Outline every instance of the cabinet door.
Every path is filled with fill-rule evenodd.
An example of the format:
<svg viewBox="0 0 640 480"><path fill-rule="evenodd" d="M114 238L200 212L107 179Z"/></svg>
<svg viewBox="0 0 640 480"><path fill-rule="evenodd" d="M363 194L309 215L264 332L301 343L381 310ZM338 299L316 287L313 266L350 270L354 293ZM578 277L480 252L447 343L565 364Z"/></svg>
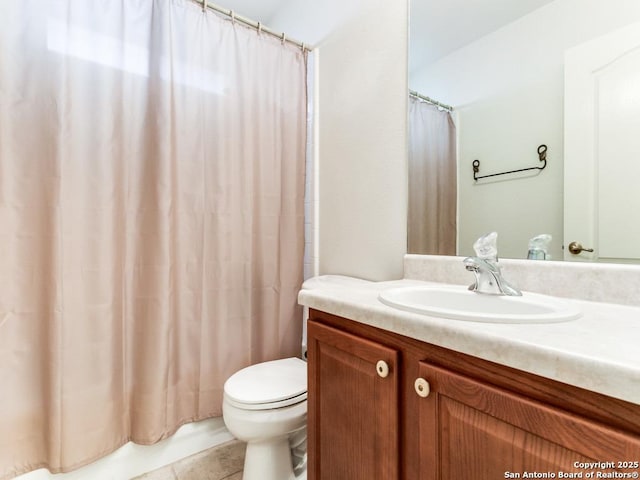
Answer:
<svg viewBox="0 0 640 480"><path fill-rule="evenodd" d="M456 480L471 478L478 480L491 480L506 478L607 478L586 476L588 472L610 472L612 469L575 467L576 462L640 461L640 438L630 435L535 401L429 364L420 362L420 377L429 382L429 396L420 399L419 416L421 463L421 479ZM579 477L561 476L559 472L583 472ZM549 474L545 477L525 476L523 472ZM638 467L620 471L629 473L638 472Z"/></svg>
<svg viewBox="0 0 640 480"><path fill-rule="evenodd" d="M308 479L313 480L389 480L398 478L398 377L398 351L382 345L309 320L308 326L308 366L309 370L308 403Z"/></svg>

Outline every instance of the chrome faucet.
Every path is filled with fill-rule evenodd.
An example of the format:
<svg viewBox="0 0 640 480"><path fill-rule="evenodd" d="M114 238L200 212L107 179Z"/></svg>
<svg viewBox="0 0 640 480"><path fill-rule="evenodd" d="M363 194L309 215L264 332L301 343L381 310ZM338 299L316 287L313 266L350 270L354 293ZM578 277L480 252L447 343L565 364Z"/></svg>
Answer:
<svg viewBox="0 0 640 480"><path fill-rule="evenodd" d="M470 285L468 289L478 293L485 294L515 296L521 296L522 294L520 290L513 286L503 278L499 267L496 262L487 259L483 259L476 257L466 257L463 262L467 270L472 271L475 275L476 280L474 284Z"/></svg>
<svg viewBox="0 0 640 480"><path fill-rule="evenodd" d="M467 270L473 272L475 276L475 283L469 286L469 290L482 294L516 296L521 296L522 294L520 290L512 285L503 278L498 264L497 251L497 233L493 232L479 238L474 244L474 248L476 252L476 257L468 257L463 260L464 265Z"/></svg>

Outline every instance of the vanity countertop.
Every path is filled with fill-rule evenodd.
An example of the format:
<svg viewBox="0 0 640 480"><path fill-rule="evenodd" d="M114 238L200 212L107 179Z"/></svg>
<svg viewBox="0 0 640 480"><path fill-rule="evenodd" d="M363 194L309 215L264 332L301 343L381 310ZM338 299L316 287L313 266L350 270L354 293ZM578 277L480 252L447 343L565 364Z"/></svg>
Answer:
<svg viewBox="0 0 640 480"><path fill-rule="evenodd" d="M571 300L584 312L579 319L561 323L535 324L505 324L473 322L440 318L399 310L385 305L377 299L382 290L404 286L444 284L409 279L383 282L372 282L336 276L322 276L306 282L299 294L299 303L308 307L480 358L617 398L640 405L640 307L578 300Z"/></svg>

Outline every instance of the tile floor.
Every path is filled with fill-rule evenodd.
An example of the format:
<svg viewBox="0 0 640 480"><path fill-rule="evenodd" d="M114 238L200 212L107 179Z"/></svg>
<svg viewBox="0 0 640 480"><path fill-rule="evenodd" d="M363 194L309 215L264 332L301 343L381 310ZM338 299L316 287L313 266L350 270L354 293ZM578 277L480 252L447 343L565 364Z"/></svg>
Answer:
<svg viewBox="0 0 640 480"><path fill-rule="evenodd" d="M183 459L170 465L135 478L134 480L241 480L245 449L245 443L234 440Z"/></svg>

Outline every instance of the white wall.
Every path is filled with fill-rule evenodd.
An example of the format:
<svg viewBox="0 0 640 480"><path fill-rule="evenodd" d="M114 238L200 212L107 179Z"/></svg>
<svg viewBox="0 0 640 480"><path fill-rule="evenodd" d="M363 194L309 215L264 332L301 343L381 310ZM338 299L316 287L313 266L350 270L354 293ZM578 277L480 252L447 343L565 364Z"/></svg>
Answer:
<svg viewBox="0 0 640 480"><path fill-rule="evenodd" d="M374 280L401 278L403 273L402 259L406 251L407 178L406 174L407 138L406 130L407 100L407 68L408 2L404 0L393 1L393 9L385 0L370 0L361 3L358 16L350 19L321 43L318 49L319 65L317 89L318 93L318 137L319 259L320 273L344 274Z"/></svg>
<svg viewBox="0 0 640 480"><path fill-rule="evenodd" d="M493 230L499 231L499 248L501 257L521 258L527 255L527 238L539 233L551 233L554 238L552 253L555 259L562 259L561 249L563 228L563 62L566 49L623 26L640 20L640 2L632 0L557 0L543 7L418 71L409 80L411 88L456 107L459 139L459 247L461 256L472 253L471 246L474 240L483 233ZM540 143L548 144L548 166L539 176L525 179L497 181L474 186L471 163L475 158L481 161L481 175L539 164L535 150Z"/></svg>
<svg viewBox="0 0 640 480"><path fill-rule="evenodd" d="M408 0L395 0L391 5L383 0L291 0L270 21L270 27L287 32L289 36L316 46L315 107L316 190L315 195L317 217L314 230L318 244L316 248L319 273L343 274L375 280L403 277L402 259L406 251L406 207L407 199L406 154Z"/></svg>

